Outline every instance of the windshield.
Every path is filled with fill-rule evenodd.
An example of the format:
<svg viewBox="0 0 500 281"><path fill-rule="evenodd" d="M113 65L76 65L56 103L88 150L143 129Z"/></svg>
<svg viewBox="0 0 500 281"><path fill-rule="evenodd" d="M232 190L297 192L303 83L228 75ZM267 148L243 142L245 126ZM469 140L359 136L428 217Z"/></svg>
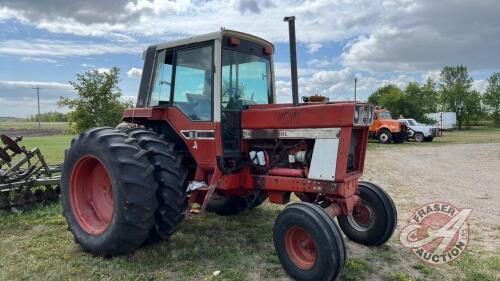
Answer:
<svg viewBox="0 0 500 281"><path fill-rule="evenodd" d="M413 119L409 119L407 120L410 126L417 126L418 125L416 121Z"/></svg>
<svg viewBox="0 0 500 281"><path fill-rule="evenodd" d="M222 63L222 90L221 101L223 109L242 109L245 105L258 104L267 104L272 103L273 97L272 98L271 77L270 60L262 57L227 49L224 49Z"/></svg>
<svg viewBox="0 0 500 281"><path fill-rule="evenodd" d="M380 119L384 120L388 119L392 119L392 117L390 113L391 112L384 111L382 112L380 112L379 115Z"/></svg>

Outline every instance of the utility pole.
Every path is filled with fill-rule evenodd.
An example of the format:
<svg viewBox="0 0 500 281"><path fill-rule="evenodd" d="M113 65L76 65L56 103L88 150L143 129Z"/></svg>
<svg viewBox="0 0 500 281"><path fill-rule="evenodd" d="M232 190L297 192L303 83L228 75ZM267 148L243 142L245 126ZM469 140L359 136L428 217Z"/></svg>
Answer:
<svg viewBox="0 0 500 281"><path fill-rule="evenodd" d="M32 89L36 89L37 91L37 105L38 111L37 118L39 130L41 130L40 115L40 99L39 90L41 89L38 85L37 87L33 87Z"/></svg>
<svg viewBox="0 0 500 281"><path fill-rule="evenodd" d="M354 82L355 82L354 85L354 101L356 101L357 89L357 77L355 77Z"/></svg>

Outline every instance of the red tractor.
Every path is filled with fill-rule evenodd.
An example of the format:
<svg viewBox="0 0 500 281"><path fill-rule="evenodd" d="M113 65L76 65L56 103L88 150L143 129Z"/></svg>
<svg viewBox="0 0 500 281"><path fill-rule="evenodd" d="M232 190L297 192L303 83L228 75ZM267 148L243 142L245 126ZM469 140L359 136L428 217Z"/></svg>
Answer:
<svg viewBox="0 0 500 281"><path fill-rule="evenodd" d="M296 280L334 280L342 273L346 259L345 245L340 229L353 241L370 246L382 245L391 237L396 227L396 208L389 195L376 184L357 180L362 176L369 127L372 121L373 106L352 102L311 102L299 104L297 85L294 18L288 17L292 72L293 104L276 104L273 58L274 46L267 41L248 34L226 30L149 47L144 54L144 66L136 108L125 110L123 120L135 128L97 128L86 131L74 138L65 156L61 179L64 214L77 243L92 254L109 257L133 252L151 236L167 239L174 233L186 214L208 211L223 215L232 215L258 206L268 199L271 203L287 204L293 192L302 202L287 205L275 221L273 235L276 252L286 272Z"/></svg>

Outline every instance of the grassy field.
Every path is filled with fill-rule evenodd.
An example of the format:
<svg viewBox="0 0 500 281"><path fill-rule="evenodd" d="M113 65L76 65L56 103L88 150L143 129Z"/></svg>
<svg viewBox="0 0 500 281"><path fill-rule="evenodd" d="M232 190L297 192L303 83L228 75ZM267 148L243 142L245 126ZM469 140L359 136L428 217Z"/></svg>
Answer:
<svg viewBox="0 0 500 281"><path fill-rule="evenodd" d="M39 205L31 209L16 213L0 213L0 280L29 280L33 279L52 280L288 280L275 254L272 239L272 228L274 220L283 206L267 204L238 216L222 217L211 214L189 216L170 240L143 247L132 255L110 259L96 258L84 252L73 241L61 212L62 208L58 202L46 205ZM342 280L383 280L400 281L423 280L496 280L500 273L500 255L486 258L481 255L480 250L470 252L451 265L440 267L432 267L421 263L399 244L397 237L393 237L388 245L376 248L368 248L346 241L349 258ZM458 143L500 143L500 129L475 128L470 130L455 132L445 132L444 136L431 143L417 143L409 142L401 145L415 146L446 145ZM30 148L34 146L40 147L48 161L55 164L62 161L64 149L69 146L71 136L25 137L24 145ZM392 146L370 143L369 149L391 149ZM500 239L500 225L498 225L496 239ZM396 260L401 254L408 257L404 260ZM219 276L213 276L213 272L221 270Z"/></svg>
<svg viewBox="0 0 500 281"><path fill-rule="evenodd" d="M46 161L50 164L57 164L63 162L64 158L64 152L66 148L68 148L70 143L73 136L69 135L55 135L57 136L39 137L27 137L23 139L22 143L26 148L30 149L34 147L39 147L43 153Z"/></svg>
<svg viewBox="0 0 500 281"><path fill-rule="evenodd" d="M432 142L428 142L418 143L412 140L407 141L402 144L394 144L397 145L414 145L419 146L424 145L424 146L455 144L483 143L500 143L500 128L488 127L482 127L478 126L462 130L444 131L441 137L435 137ZM380 145L377 140L370 139L368 148L375 147Z"/></svg>
<svg viewBox="0 0 500 281"><path fill-rule="evenodd" d="M0 130L3 129L37 129L38 127L38 122L0 122ZM41 128L48 128L65 129L69 127L69 123L67 122L41 122Z"/></svg>

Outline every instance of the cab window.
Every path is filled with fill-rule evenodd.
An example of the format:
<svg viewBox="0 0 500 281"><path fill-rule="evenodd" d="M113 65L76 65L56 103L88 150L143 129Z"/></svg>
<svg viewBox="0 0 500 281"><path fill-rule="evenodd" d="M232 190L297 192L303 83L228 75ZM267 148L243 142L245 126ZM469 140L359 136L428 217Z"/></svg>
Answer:
<svg viewBox="0 0 500 281"><path fill-rule="evenodd" d="M267 104L272 103L271 73L270 60L266 58L246 53L228 49L224 49L222 55L222 82L221 103L223 109L240 109L247 105L256 104Z"/></svg>
<svg viewBox="0 0 500 281"><path fill-rule="evenodd" d="M175 60L175 75L173 105L177 107L192 120L199 121L210 121L212 118L212 107L213 63L212 59L213 55L213 46L203 46L189 49L176 51Z"/></svg>
<svg viewBox="0 0 500 281"><path fill-rule="evenodd" d="M156 54L155 73L153 80L150 97L148 104L150 106L166 105L169 103L171 90L172 69L173 59L173 53L162 50Z"/></svg>

